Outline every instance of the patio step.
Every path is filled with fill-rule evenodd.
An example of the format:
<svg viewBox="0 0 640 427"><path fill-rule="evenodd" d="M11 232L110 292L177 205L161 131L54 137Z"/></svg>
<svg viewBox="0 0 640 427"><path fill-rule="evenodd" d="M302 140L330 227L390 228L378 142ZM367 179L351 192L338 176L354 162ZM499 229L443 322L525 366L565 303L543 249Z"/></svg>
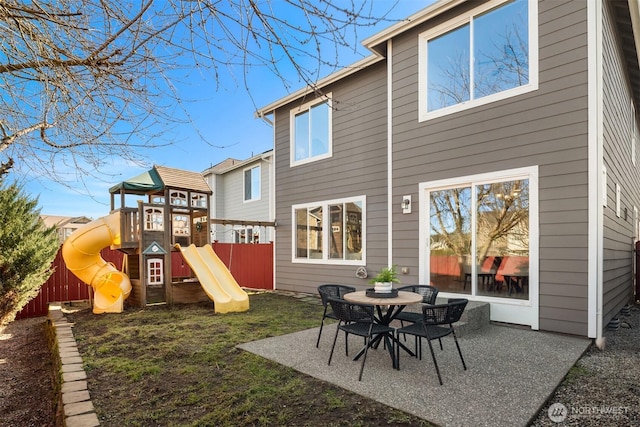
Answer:
<svg viewBox="0 0 640 427"><path fill-rule="evenodd" d="M460 337L471 332L479 330L489 325L490 323L490 304L486 302L473 301L469 301L459 322L455 324L456 332L457 336ZM437 303L446 303L446 300L437 299Z"/></svg>
<svg viewBox="0 0 640 427"><path fill-rule="evenodd" d="M486 302L473 301L469 301L462 316L460 321L455 324L456 334L459 337L474 331L482 329L490 324L490 304ZM408 306L404 309L407 311L420 312L421 309L419 305ZM437 298L436 304L443 304L447 302L447 298Z"/></svg>

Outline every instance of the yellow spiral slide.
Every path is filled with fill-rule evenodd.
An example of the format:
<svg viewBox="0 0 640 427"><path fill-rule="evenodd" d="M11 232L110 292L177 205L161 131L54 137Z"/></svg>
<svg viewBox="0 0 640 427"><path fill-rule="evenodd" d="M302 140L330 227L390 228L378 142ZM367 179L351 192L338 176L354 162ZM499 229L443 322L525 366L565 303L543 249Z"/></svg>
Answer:
<svg viewBox="0 0 640 427"><path fill-rule="evenodd" d="M74 232L65 241L62 248L62 255L68 269L75 275L94 289L94 297L93 312L97 314L104 313L119 313L123 311L123 302L129 295L131 291L131 284L128 276L115 268L113 264L107 262L101 257L100 252L103 248L120 244L120 213L116 212L85 225Z"/></svg>

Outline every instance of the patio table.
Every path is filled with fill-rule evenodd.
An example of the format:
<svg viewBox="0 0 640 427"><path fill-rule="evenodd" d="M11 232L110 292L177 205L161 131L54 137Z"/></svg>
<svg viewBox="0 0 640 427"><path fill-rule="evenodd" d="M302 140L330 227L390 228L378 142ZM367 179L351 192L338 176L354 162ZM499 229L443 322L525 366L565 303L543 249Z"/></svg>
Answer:
<svg viewBox="0 0 640 427"><path fill-rule="evenodd" d="M368 296L366 291L356 291L344 295L343 298L349 302L374 305L378 314L375 317L376 322L388 326L408 304L414 304L422 302L422 295L413 292L399 291L395 297L384 297ZM411 350L399 341L394 333L384 333L379 335L368 343L370 348L377 348L383 337L387 343L393 342L412 356L416 356ZM398 362L392 348L388 345L388 349L394 369L398 369ZM364 352L364 348L354 358L356 361Z"/></svg>

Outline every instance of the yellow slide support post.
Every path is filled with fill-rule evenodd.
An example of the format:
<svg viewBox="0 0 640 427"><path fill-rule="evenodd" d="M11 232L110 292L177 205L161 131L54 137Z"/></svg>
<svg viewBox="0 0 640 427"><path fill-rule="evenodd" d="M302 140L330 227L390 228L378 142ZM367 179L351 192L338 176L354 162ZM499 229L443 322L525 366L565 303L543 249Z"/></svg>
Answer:
<svg viewBox="0 0 640 427"><path fill-rule="evenodd" d="M109 313L121 313L123 309L123 302L129 295L131 291L131 284L128 276L115 268L113 264L107 262L101 257L100 252L103 248L120 244L120 213L116 212L85 225L74 232L65 241L62 248L62 255L68 269L81 280L91 286L94 291L94 303L93 310L94 314Z"/></svg>
<svg viewBox="0 0 640 427"><path fill-rule="evenodd" d="M210 245L205 245L201 247L197 247L193 244L189 245L186 249L177 244L174 246L181 251L183 257L190 267L198 279L203 289L208 296L214 303L214 312L218 313L241 312L249 310L249 299L248 295L239 285L226 266L219 258Z"/></svg>

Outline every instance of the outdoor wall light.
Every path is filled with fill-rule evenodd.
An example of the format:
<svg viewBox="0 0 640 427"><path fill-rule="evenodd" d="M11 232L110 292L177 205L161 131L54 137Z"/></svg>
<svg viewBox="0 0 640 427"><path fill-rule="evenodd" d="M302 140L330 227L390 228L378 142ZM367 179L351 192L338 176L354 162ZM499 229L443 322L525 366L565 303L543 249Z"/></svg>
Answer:
<svg viewBox="0 0 640 427"><path fill-rule="evenodd" d="M404 195L402 199L401 207L402 209L402 213L405 214L411 213L411 195Z"/></svg>

